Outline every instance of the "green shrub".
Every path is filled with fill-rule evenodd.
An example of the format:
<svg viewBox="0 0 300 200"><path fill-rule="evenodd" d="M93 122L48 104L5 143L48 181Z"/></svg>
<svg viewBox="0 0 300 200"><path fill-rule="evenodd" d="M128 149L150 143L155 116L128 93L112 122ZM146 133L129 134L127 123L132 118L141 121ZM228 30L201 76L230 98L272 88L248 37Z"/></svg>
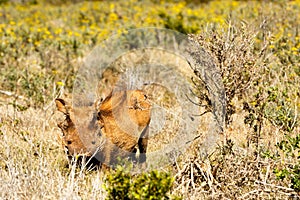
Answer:
<svg viewBox="0 0 300 200"><path fill-rule="evenodd" d="M289 157L293 159L297 159L298 161L296 163L298 164L291 164L282 166L284 167L279 168L275 168L273 172L274 172L278 180L286 180L291 184L291 188L293 188L296 192L300 192L300 164L299 160L300 154L299 156L300 144L300 135L298 135L294 137L286 136L286 139L283 140L276 145L283 154L282 156L287 157Z"/></svg>
<svg viewBox="0 0 300 200"><path fill-rule="evenodd" d="M107 198L108 200L115 199L153 199L151 200L160 199L182 199L175 196L170 196L169 191L171 190L174 179L171 177L169 173L154 171L144 173L134 176L132 175L121 167L118 167L116 171L107 175L105 188L108 193Z"/></svg>

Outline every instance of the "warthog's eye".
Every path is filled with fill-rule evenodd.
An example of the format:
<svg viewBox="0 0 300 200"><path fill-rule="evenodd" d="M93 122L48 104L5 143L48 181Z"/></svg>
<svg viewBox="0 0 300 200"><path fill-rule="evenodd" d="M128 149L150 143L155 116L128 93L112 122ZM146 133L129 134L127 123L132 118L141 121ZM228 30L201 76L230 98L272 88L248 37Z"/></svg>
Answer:
<svg viewBox="0 0 300 200"><path fill-rule="evenodd" d="M68 145L72 144L72 141L68 140L67 143Z"/></svg>
<svg viewBox="0 0 300 200"><path fill-rule="evenodd" d="M99 111L97 115L97 120L99 121L101 118L101 113Z"/></svg>

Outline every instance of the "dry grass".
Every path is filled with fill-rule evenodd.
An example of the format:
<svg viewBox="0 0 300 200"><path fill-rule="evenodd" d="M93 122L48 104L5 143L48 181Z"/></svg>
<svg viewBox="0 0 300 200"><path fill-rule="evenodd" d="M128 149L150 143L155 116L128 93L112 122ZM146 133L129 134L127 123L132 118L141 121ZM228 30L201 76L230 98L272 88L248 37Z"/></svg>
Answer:
<svg viewBox="0 0 300 200"><path fill-rule="evenodd" d="M19 112L11 105L1 106L1 116L0 121L1 127L0 131L1 135L1 148L0 152L1 160L0 164L1 168L1 175L2 189L0 193L0 199L7 199L76 199L84 196L86 199L98 199L104 196L105 192L101 186L103 182L103 173L99 171L95 172L88 172L75 166L75 165L68 167L68 162L62 146L58 141L61 134L56 125L54 115L53 104L48 110L34 109L29 109L23 112Z"/></svg>

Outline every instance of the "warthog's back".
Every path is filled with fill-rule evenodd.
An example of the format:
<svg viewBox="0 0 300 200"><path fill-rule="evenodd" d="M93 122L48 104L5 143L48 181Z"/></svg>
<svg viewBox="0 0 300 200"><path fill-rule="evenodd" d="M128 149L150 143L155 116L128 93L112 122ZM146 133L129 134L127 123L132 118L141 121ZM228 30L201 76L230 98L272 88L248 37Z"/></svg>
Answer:
<svg viewBox="0 0 300 200"><path fill-rule="evenodd" d="M142 90L130 90L128 91L119 91L111 93L102 103L100 106L98 114L99 118L99 122L103 127L103 134L119 147L126 151L132 152L138 144L139 139L142 138L147 139L148 135L144 131L148 126L150 122L150 110L151 106Z"/></svg>

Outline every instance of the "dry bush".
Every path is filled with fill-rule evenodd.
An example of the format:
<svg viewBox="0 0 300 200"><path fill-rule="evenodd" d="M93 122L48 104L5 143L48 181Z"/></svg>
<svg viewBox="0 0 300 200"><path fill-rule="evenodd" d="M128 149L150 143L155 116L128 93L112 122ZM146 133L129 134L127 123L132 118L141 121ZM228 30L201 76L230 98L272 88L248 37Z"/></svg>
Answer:
<svg viewBox="0 0 300 200"><path fill-rule="evenodd" d="M260 78L260 74L265 65L265 52L267 44L263 44L263 47L258 50L255 50L255 40L258 34L261 29L252 27L252 26L246 24L236 25L229 22L228 29L219 30L212 28L210 28L204 32L198 35L191 35L191 38L212 55L218 68L220 69L226 95L226 123L230 124L232 114L236 113L236 101L243 99L254 85Z"/></svg>

